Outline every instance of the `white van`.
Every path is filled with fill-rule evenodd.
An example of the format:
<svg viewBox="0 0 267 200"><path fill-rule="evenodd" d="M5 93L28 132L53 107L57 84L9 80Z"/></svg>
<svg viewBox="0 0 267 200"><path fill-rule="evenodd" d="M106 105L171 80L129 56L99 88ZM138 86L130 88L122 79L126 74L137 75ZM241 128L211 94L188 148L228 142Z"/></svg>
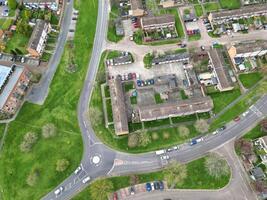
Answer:
<svg viewBox="0 0 267 200"><path fill-rule="evenodd" d="M166 150L162 149L164 150L159 150L155 152L157 156L158 155L161 155L166 153Z"/></svg>

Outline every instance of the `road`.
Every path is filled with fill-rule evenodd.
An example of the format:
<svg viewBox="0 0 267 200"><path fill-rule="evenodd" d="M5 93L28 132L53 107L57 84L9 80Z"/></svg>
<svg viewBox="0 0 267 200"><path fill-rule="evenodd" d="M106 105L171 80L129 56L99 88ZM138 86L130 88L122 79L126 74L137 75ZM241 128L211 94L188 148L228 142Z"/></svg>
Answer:
<svg viewBox="0 0 267 200"><path fill-rule="evenodd" d="M70 1L70 3L66 4L64 9L63 18L60 29L61 30L59 34L58 39L56 46L55 51L51 58L50 58L46 72L43 74L39 84L34 86L31 91L31 92L26 98L26 100L32 103L38 104L41 105L43 104L49 92L49 87L60 61L62 55L64 51L64 46L66 42L69 28L71 21L72 12L73 8L73 1Z"/></svg>
<svg viewBox="0 0 267 200"><path fill-rule="evenodd" d="M163 167L161 160L153 152L136 155L129 154L116 151L105 145L98 139L93 130L87 116L90 98L93 90L94 82L102 51L107 47L107 43L105 41L108 24L109 5L107 0L99 0L97 25L96 32L92 54L83 88L81 94L78 107L78 118L83 140L84 149L82 161L81 160L82 171L77 174L72 174L56 188L62 186L64 187L64 191L58 195L54 194L55 189L42 198L43 200L62 199L70 199L87 186L90 182L99 177L121 175L125 175L130 173L147 172L159 169ZM244 117L237 123L232 122L227 125L227 129L219 134L206 136L203 142L193 146L189 146L188 144L183 144L180 151L169 153L171 159L175 159L181 162L188 162L204 155L208 152L219 147L228 141L240 136L245 133L267 115L267 95L261 99L249 110L249 114ZM92 179L87 184L83 184L82 180L89 175ZM122 50L129 49L131 48L129 46Z"/></svg>
<svg viewBox="0 0 267 200"><path fill-rule="evenodd" d="M248 185L246 177L244 177L245 173L241 163L240 163L239 159L235 153L234 146L234 141L230 141L223 146L216 150L216 152L224 157L228 163L230 167L232 172L229 184L223 188L218 190L200 190L180 189L182 190L175 189L173 190L169 189L165 191L157 191L142 193L127 197L126 200L144 200L148 199L159 200L167 199L178 200L190 200L194 199L203 200L226 200L224 199L233 200L255 200L257 199L251 188Z"/></svg>

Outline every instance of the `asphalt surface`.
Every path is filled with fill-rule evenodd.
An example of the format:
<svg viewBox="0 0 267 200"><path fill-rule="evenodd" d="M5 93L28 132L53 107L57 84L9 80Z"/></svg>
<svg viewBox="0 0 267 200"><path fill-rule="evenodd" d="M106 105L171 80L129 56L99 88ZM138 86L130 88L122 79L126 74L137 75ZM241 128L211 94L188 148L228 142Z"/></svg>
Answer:
<svg viewBox="0 0 267 200"><path fill-rule="evenodd" d="M31 91L31 92L26 98L26 100L32 103L38 104L41 105L43 104L49 92L49 87L50 85L57 68L60 62L61 57L64 51L64 46L66 42L69 28L71 21L73 6L73 1L70 1L70 3L67 3L65 6L63 19L61 25L61 30L59 34L57 43L54 54L51 57L48 64L48 68L44 74L43 74L39 84L34 86Z"/></svg>
<svg viewBox="0 0 267 200"><path fill-rule="evenodd" d="M109 5L107 0L99 0L98 11L98 18L94 46L85 81L78 107L78 118L83 140L84 150L83 157L81 162L82 170L77 174L72 174L52 191L42 198L46 200L57 199L70 199L83 189L93 180L99 177L119 175L125 175L130 173L147 172L159 169L165 165L154 152L136 155L129 154L116 151L105 145L97 138L92 128L87 116L89 106L89 101L93 90L94 82L100 60L101 54L105 46L105 41L108 24ZM181 149L178 151L169 153L170 159L175 159L181 162L188 162L204 155L208 152L217 148L218 148L226 142L240 136L245 133L267 115L267 95L266 95L256 103L253 107L249 109L249 113L238 122L232 122L227 125L227 129L216 135L211 135L205 136L204 141L193 146L186 144L181 145ZM61 186L64 187L64 191L57 195L54 194L55 190ZM81 181L87 176L91 176L91 180L85 184ZM97 163L93 161L97 159Z"/></svg>

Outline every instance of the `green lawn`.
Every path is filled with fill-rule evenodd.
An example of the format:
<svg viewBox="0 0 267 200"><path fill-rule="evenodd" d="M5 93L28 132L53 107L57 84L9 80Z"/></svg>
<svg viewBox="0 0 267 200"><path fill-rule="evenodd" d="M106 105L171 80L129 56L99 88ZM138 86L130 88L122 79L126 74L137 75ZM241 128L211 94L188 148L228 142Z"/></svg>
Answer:
<svg viewBox="0 0 267 200"><path fill-rule="evenodd" d="M239 78L241 82L245 88L251 88L253 86L264 77L263 76L260 72L254 72L252 73L245 74L241 74L240 73Z"/></svg>
<svg viewBox="0 0 267 200"><path fill-rule="evenodd" d="M252 140L256 139L260 137L262 137L266 135L267 135L267 134L262 131L261 132L261 127L259 124L251 130L249 132L245 134L243 138L247 139L251 139Z"/></svg>
<svg viewBox="0 0 267 200"><path fill-rule="evenodd" d="M155 93L154 97L155 99L156 104L160 104L164 102L164 100L162 100L160 94L159 93Z"/></svg>
<svg viewBox="0 0 267 200"><path fill-rule="evenodd" d="M6 49L4 51L8 53L11 53L11 50L15 50L17 47L23 54L27 54L27 50L26 49L29 41L29 37L26 36L22 34L18 33L14 33L14 34L8 41L6 45Z"/></svg>
<svg viewBox="0 0 267 200"><path fill-rule="evenodd" d="M199 17L203 15L203 10L201 5L197 4L198 5L194 5L195 12L198 18Z"/></svg>
<svg viewBox="0 0 267 200"><path fill-rule="evenodd" d="M237 9L241 7L241 3L240 0L219 0L219 2L222 8L225 9Z"/></svg>
<svg viewBox="0 0 267 200"><path fill-rule="evenodd" d="M80 162L83 150L82 140L77 119L77 109L78 101L83 84L93 43L97 16L97 0L92 1L80 0L79 14L80 16L78 22L74 41L75 45L75 61L80 69L75 73L67 73L65 69L69 53L66 48L57 71L53 79L48 97L42 106L25 103L15 121L10 123L0 161L0 177L1 199L39 199L54 188L68 176L70 175ZM35 131L39 136L39 138L31 153L22 153L18 148L24 135L29 131ZM52 139L43 139L40 134L42 126L50 122L57 126L57 135ZM39 173L39 177L35 186L31 187L26 184L26 179L32 169L38 169ZM69 160L70 164L66 171L60 173L55 171L56 161L61 158L65 158Z"/></svg>
<svg viewBox="0 0 267 200"><path fill-rule="evenodd" d="M130 99L132 105L138 104L137 103L137 97L135 96L131 96Z"/></svg>
<svg viewBox="0 0 267 200"><path fill-rule="evenodd" d="M187 168L187 177L183 184L175 186L175 188L180 189L217 189L222 188L227 185L230 179L231 172L229 167L229 174L224 176L217 179L209 175L205 167L205 157L204 157L197 160L189 162L186 166ZM164 180L165 170L155 172L142 174L138 174L137 177L138 183L142 183L151 182L158 180ZM114 188L113 189L114 192L122 188L127 187L131 185L129 176L124 176L120 177L107 178L112 182ZM97 200L91 198L90 191L90 186L83 191L74 198L74 200L88 200L86 199Z"/></svg>
<svg viewBox="0 0 267 200"><path fill-rule="evenodd" d="M122 36L117 36L116 34L116 30L115 23L114 23L119 14L118 6L114 5L111 7L111 11L109 15L109 21L107 37L109 41L113 42L117 42L121 40L124 37Z"/></svg>
<svg viewBox="0 0 267 200"><path fill-rule="evenodd" d="M214 106L213 112L217 114L218 113L222 110L233 101L238 98L241 94L240 90L239 89L235 89L231 91L221 92L215 92L208 94L213 100Z"/></svg>
<svg viewBox="0 0 267 200"><path fill-rule="evenodd" d="M1 141L5 128L6 124L0 124L0 141Z"/></svg>
<svg viewBox="0 0 267 200"><path fill-rule="evenodd" d="M189 41L194 41L202 39L201 38L201 34L200 33L198 34L189 35L188 38Z"/></svg>
<svg viewBox="0 0 267 200"><path fill-rule="evenodd" d="M13 19L2 19L4 18L0 19L0 28L4 30L7 30L13 23Z"/></svg>
<svg viewBox="0 0 267 200"><path fill-rule="evenodd" d="M205 12L209 12L218 11L220 9L220 5L218 3L212 2L210 3L205 3L204 5L204 9L207 11Z"/></svg>

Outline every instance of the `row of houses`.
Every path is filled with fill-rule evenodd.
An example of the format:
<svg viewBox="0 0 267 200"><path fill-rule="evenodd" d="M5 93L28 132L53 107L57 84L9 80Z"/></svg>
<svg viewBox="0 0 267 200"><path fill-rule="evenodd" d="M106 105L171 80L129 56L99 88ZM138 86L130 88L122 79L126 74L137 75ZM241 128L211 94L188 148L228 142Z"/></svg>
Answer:
<svg viewBox="0 0 267 200"><path fill-rule="evenodd" d="M208 17L209 20L213 28L215 26L213 25L223 24L228 22L232 20L236 20L240 19L253 17L256 16L266 15L267 13L267 4L260 4L258 5L250 6L239 8L241 9L229 10L215 12L211 12Z"/></svg>
<svg viewBox="0 0 267 200"><path fill-rule="evenodd" d="M14 115L23 101L23 98L29 86L30 82L31 74L29 70L25 67L16 65L8 66L0 65L0 113L3 114L10 115Z"/></svg>
<svg viewBox="0 0 267 200"><path fill-rule="evenodd" d="M18 2L22 4L26 7L30 9L36 9L38 8L43 9L47 8L52 10L54 11L58 11L59 7L60 6L58 5L63 3L63 0L18 0Z"/></svg>

